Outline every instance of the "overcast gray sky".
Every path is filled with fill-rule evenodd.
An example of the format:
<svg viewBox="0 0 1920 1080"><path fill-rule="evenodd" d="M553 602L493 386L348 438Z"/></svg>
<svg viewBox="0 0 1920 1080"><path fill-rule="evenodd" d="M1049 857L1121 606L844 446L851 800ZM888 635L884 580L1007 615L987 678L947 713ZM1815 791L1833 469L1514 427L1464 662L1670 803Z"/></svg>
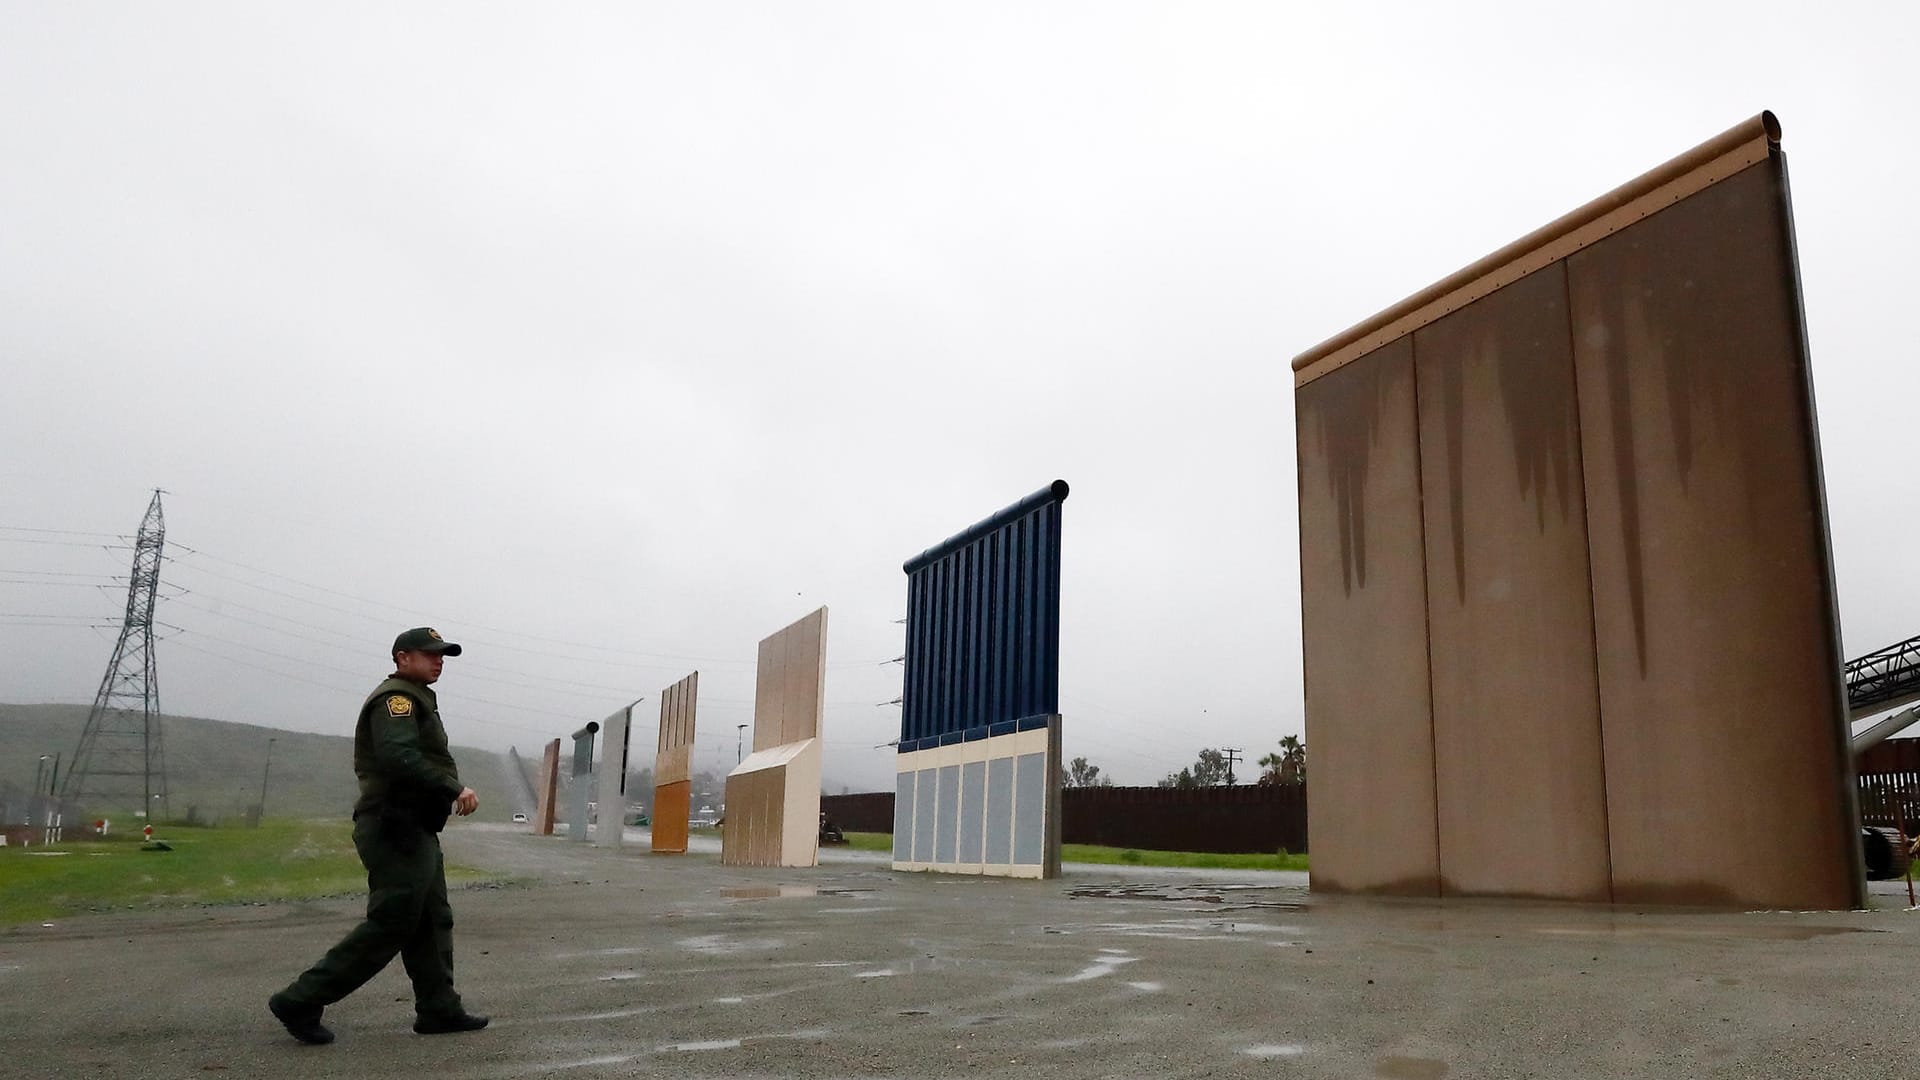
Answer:
<svg viewBox="0 0 1920 1080"><path fill-rule="evenodd" d="M455 741L524 751L639 696L647 742L660 687L702 671L699 767L732 766L736 724L749 721L755 642L818 604L830 605L826 776L855 788L890 787L899 684L906 557L1056 477L1067 479L1062 680L1067 745L1127 783L1150 783L1208 746L1242 746L1253 759L1302 726L1290 356L1765 107L1780 114L1790 159L1848 654L1920 633L1910 441L1920 384L1908 323L1920 282L1915 201L1920 5L1621 4L1579 15L1556 5L1130 4L0 5L0 702L90 701L124 596L90 575L125 574L128 552L82 545L131 533L155 485L170 491L161 693L167 711L345 734L395 631L428 622L469 647L441 685Z"/></svg>

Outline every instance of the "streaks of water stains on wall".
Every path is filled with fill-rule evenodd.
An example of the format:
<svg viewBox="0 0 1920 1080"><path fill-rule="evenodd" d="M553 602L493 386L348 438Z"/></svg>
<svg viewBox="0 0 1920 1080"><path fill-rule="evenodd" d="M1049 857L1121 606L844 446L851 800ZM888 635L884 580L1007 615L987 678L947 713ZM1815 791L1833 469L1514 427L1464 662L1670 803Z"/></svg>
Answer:
<svg viewBox="0 0 1920 1080"><path fill-rule="evenodd" d="M1426 625L1426 592L1412 339L1400 339L1298 390L1296 399L1307 742L1315 747L1317 770L1309 797L1329 811L1308 816L1316 889L1432 896L1439 890Z"/></svg>
<svg viewBox="0 0 1920 1080"><path fill-rule="evenodd" d="M1324 472L1335 509L1343 585L1349 593L1357 586L1365 587L1367 571L1367 487L1371 464L1379 451L1391 380L1404 376L1406 368L1390 348L1371 362L1355 363L1339 377L1320 380L1313 395L1302 395L1304 414L1299 422L1310 431L1326 464Z"/></svg>
<svg viewBox="0 0 1920 1080"><path fill-rule="evenodd" d="M1831 565L1779 124L1762 113L1295 358L1307 729L1317 757L1310 818L1316 889L1545 896L1639 902L1831 909L1862 900Z"/></svg>
<svg viewBox="0 0 1920 1080"><path fill-rule="evenodd" d="M1855 855L1850 804L1834 788L1851 789L1827 544L1782 161L1775 158L1729 178L1568 259L1591 534L1595 618L1615 896L1622 901L1671 899L1680 867L1695 867L1694 886L1781 908L1845 907L1853 900L1846 872Z"/></svg>
<svg viewBox="0 0 1920 1080"><path fill-rule="evenodd" d="M1605 792L1591 614L1586 521L1564 264L1556 262L1431 324L1413 334L1419 390L1437 810L1442 892L1449 895L1531 895L1604 901L1610 896Z"/></svg>

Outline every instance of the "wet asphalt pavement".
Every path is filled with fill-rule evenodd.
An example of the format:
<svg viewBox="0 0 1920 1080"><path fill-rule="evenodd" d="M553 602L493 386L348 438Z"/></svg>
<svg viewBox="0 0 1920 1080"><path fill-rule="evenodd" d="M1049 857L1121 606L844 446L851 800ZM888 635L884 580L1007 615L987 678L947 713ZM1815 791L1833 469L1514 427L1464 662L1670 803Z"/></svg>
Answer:
<svg viewBox="0 0 1920 1080"><path fill-rule="evenodd" d="M1497 903L1375 902L1310 898L1302 875L1074 866L1052 883L895 874L878 859L829 850L817 869L724 869L713 852L651 857L642 843L614 852L527 836L503 826L458 825L446 835L451 858L525 877L528 884L456 891L457 980L471 1007L496 1018L479 1034L416 1037L399 964L326 1014L340 1041L324 1048L295 1045L266 1012L263 1000L352 925L355 900L84 917L0 932L0 1077L305 1077L934 1076L974 1072L999 1076L1548 1077L1893 1077L1912 1073L1920 913L1704 914Z"/></svg>

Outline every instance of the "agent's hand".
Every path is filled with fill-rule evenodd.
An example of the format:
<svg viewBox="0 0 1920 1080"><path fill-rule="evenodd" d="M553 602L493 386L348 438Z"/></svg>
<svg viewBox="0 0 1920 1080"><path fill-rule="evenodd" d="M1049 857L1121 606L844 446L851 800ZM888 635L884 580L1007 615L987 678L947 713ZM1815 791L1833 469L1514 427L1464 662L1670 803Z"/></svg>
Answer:
<svg viewBox="0 0 1920 1080"><path fill-rule="evenodd" d="M472 814L477 810L478 804L477 794L470 788L464 788L454 802L454 812L460 816L467 816Z"/></svg>

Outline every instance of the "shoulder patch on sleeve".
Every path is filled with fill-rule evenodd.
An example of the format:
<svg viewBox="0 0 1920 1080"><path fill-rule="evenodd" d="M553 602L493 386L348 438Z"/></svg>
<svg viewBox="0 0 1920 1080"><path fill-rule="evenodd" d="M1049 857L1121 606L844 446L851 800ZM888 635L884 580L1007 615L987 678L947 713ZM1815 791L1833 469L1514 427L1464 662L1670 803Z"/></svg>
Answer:
<svg viewBox="0 0 1920 1080"><path fill-rule="evenodd" d="M386 707L390 716L408 716L412 714L414 706L410 698L401 694L393 694L386 699Z"/></svg>

